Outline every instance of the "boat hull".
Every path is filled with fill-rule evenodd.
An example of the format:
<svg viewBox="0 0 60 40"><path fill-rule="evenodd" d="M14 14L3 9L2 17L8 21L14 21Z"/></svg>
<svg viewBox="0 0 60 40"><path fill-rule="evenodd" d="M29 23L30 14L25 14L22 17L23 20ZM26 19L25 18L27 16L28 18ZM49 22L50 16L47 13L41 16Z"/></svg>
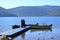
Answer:
<svg viewBox="0 0 60 40"><path fill-rule="evenodd" d="M38 26L29 26L33 29L51 29L52 27L52 25L42 25Z"/></svg>

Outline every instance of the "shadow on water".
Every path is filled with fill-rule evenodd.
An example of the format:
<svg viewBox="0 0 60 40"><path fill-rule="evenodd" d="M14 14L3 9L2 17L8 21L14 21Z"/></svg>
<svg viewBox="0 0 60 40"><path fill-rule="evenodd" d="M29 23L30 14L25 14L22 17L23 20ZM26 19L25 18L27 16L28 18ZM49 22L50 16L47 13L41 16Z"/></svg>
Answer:
<svg viewBox="0 0 60 40"><path fill-rule="evenodd" d="M25 33L21 33L23 34L17 35L17 36L13 38L13 40L16 39L16 38L21 36L22 39L25 39Z"/></svg>

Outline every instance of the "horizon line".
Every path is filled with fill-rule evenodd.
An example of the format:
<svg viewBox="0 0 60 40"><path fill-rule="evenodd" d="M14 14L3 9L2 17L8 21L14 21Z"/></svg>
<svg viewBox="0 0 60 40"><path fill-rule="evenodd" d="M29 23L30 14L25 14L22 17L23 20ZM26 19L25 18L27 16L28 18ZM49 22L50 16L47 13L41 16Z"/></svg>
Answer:
<svg viewBox="0 0 60 40"><path fill-rule="evenodd" d="M1 8L10 9L20 7L35 7L33 6L20 6L8 8L2 7L0 5ZM60 5L37 5L38 6L60 6ZM35 6L36 6L36 5L35 5Z"/></svg>

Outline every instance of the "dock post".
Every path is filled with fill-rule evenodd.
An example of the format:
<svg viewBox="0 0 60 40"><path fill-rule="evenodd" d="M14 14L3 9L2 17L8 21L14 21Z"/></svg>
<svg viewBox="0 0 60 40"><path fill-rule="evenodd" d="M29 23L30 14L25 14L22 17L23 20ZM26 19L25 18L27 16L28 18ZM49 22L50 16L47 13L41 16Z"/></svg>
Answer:
<svg viewBox="0 0 60 40"><path fill-rule="evenodd" d="M21 19L21 26L22 28L25 27L25 20L23 19Z"/></svg>

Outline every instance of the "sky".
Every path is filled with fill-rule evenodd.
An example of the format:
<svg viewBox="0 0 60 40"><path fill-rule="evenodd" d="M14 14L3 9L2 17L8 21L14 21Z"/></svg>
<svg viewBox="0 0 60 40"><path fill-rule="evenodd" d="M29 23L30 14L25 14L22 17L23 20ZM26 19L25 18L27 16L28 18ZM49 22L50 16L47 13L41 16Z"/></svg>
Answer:
<svg viewBox="0 0 60 40"><path fill-rule="evenodd" d="M2 7L8 9L21 6L38 6L49 5L53 5L60 6L60 0L0 0L0 7Z"/></svg>

